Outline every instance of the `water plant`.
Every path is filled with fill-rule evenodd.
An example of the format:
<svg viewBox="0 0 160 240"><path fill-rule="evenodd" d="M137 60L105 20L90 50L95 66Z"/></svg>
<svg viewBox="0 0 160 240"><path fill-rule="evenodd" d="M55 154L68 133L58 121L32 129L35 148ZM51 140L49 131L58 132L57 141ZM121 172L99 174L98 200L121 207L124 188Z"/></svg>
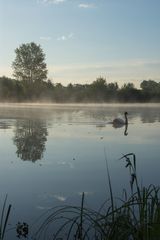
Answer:
<svg viewBox="0 0 160 240"><path fill-rule="evenodd" d="M147 187L141 185L137 176L136 161L136 157L134 153L129 153L122 156L120 159L125 162L125 167L129 170L130 182L130 192L124 191L123 198L115 198L113 194L112 183L109 171L108 163L106 155L105 156L110 195L110 199L106 200L100 207L99 210L95 210L85 207L85 193L82 193L81 202L80 206L73 206L65 205L51 208L35 221L36 226L32 226L32 229L36 229L32 235L31 239L36 240L44 239L49 240L92 240L156 240L160 239L160 187L157 187L152 184ZM11 209L11 204L7 205L7 197L6 195L2 208L0 223L0 240L4 240ZM18 223L16 229L18 238L28 238L28 223Z"/></svg>
<svg viewBox="0 0 160 240"><path fill-rule="evenodd" d="M131 153L127 153L129 154L124 155L121 159L125 160L126 164L126 168L129 168L130 177L131 197L127 200L125 204L129 205L130 215L130 219L132 220L132 224L134 228L134 239L140 239L144 240L153 239L160 239L160 203L159 194L160 188L159 186L157 187L152 184L151 183L148 187L142 186L140 186L137 175L136 170L136 158L135 154Z"/></svg>
<svg viewBox="0 0 160 240"><path fill-rule="evenodd" d="M129 195L125 190L123 199L116 200L113 196L113 192L112 188L107 159L105 155L107 167L107 172L109 184L110 195L110 199L103 204L98 211L90 209L85 207L85 195L83 192L80 206L61 206L53 208L46 212L47 215L42 223L33 236L33 240L46 239L51 239L58 240L63 239L68 240L72 239L79 240L91 239L100 240L156 240L160 239L160 205L159 192L160 188L150 184L148 187L140 186L137 175L136 168L136 157L134 153L129 153L122 156L121 160L125 161L125 167L129 169L130 179L130 186L131 192Z"/></svg>
<svg viewBox="0 0 160 240"><path fill-rule="evenodd" d="M0 220L0 240L3 240L5 236L7 224L8 224L8 221L11 209L11 204L10 204L7 206L6 207L7 201L7 195L6 195L2 208L2 210Z"/></svg>

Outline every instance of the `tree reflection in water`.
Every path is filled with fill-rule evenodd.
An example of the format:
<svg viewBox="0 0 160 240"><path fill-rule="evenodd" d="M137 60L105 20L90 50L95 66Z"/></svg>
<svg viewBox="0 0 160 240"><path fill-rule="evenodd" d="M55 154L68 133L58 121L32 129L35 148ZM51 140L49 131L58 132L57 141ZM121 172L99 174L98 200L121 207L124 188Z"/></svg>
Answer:
<svg viewBox="0 0 160 240"><path fill-rule="evenodd" d="M18 120L16 124L15 133L15 137L14 135L13 141L17 148L16 152L18 157L25 161L28 160L34 162L41 159L43 157L43 153L45 150L45 143L47 140L47 136L48 134L46 125L44 121L27 119L22 121Z"/></svg>

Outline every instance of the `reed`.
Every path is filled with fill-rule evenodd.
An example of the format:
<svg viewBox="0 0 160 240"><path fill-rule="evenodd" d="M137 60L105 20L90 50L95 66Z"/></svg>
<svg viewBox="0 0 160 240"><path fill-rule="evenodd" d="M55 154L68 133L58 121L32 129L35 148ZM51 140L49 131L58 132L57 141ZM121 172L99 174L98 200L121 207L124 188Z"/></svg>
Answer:
<svg viewBox="0 0 160 240"><path fill-rule="evenodd" d="M132 192L131 197L128 199L127 204L129 204L130 212L130 217L133 223L134 231L134 239L140 239L144 240L155 239L160 239L160 202L159 195L160 187L157 187L153 185L152 184L147 187L143 186L140 186L137 175L136 170L136 158L135 154L131 153L124 155L121 159L125 160L126 164L126 168L129 168L131 192Z"/></svg>
<svg viewBox="0 0 160 240"><path fill-rule="evenodd" d="M8 224L8 221L11 209L11 204L10 204L7 206L6 207L7 201L7 194L6 196L3 204L0 220L0 240L3 240L5 236L7 224Z"/></svg>
<svg viewBox="0 0 160 240"><path fill-rule="evenodd" d="M160 188L153 185L152 184L147 187L140 185L137 174L136 163L136 157L134 153L130 153L123 155L120 159L125 163L125 167L129 170L130 181L130 192L124 191L123 199L118 199L113 196L113 192L111 178L109 171L109 168L106 155L105 156L109 186L110 199L106 201L100 206L99 210L95 210L85 207L85 195L83 192L80 206L72 206L66 205L55 207L49 210L38 219L33 227L37 229L32 235L31 239L36 240L46 239L47 240L92 240L156 240L160 239ZM11 209L11 205L7 205L7 196L6 196L3 204L0 221L0 240L4 240ZM28 237L28 226L26 223L22 224L19 223L20 236Z"/></svg>
<svg viewBox="0 0 160 240"><path fill-rule="evenodd" d="M103 203L98 212L96 211L85 207L85 194L82 193L81 206L60 206L49 210L46 214L45 219L33 236L34 240L46 239L61 240L63 239L68 240L72 239L79 240L121 240L156 240L160 239L160 205L159 192L160 188L150 184L148 187L140 186L137 175L136 166L136 156L132 152L124 155L120 159L125 162L125 167L129 169L130 181L130 195L125 190L124 195L124 199L119 199L118 204L116 198L114 198L106 155L105 156L107 167L107 172L109 184L110 200Z"/></svg>

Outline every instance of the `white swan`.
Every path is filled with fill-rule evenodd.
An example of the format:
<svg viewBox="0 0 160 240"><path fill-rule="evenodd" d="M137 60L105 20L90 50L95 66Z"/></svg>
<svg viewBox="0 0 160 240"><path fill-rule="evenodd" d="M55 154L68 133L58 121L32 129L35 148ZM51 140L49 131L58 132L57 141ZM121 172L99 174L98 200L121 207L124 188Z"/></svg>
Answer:
<svg viewBox="0 0 160 240"><path fill-rule="evenodd" d="M113 125L113 127L118 128L119 128L125 125L128 125L128 118L127 117L128 113L126 112L124 113L125 119L126 120L124 120L120 118L115 118L112 123Z"/></svg>

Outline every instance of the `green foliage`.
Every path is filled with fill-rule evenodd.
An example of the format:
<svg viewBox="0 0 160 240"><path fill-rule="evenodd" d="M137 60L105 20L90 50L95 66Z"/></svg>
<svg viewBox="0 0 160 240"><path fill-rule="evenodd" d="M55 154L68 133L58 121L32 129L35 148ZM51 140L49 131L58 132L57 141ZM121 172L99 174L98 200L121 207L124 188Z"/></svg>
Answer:
<svg viewBox="0 0 160 240"><path fill-rule="evenodd" d="M4 76L5 77L0 77L0 101L14 101L16 99L17 101L21 101L24 97L24 92L22 83L16 80L8 78Z"/></svg>
<svg viewBox="0 0 160 240"><path fill-rule="evenodd" d="M134 102L139 101L137 102L145 101L145 99L142 99L142 91L138 89L136 89L133 83L126 83L128 84L124 84L120 90L118 92L118 98L121 102L128 101L126 102L130 101L128 102Z"/></svg>
<svg viewBox="0 0 160 240"><path fill-rule="evenodd" d="M117 83L107 83L105 79L101 77L94 81L90 84L69 84L65 88L61 83L53 84L50 80L44 81L28 81L24 80L20 81L12 79L5 77L0 77L0 101L24 102L37 101L45 101L62 103L65 102L78 102L76 103L93 102L99 103L106 102L148 102L160 102L160 84L152 80L146 81L141 82L141 89L138 89L131 83L124 84L120 89Z"/></svg>
<svg viewBox="0 0 160 240"><path fill-rule="evenodd" d="M23 44L18 47L15 51L16 55L14 62L13 61L12 65L14 72L14 77L18 80L24 80L29 82L42 81L46 79L47 78L47 74L46 63L44 62L45 58L45 54L44 54L42 49L40 45L38 45L33 42L25 44Z"/></svg>
<svg viewBox="0 0 160 240"><path fill-rule="evenodd" d="M158 83L152 80L147 81L145 80L140 84L142 85L140 85L142 89L144 99L145 98L147 98L151 100L153 99L155 100L160 99L160 82Z"/></svg>

